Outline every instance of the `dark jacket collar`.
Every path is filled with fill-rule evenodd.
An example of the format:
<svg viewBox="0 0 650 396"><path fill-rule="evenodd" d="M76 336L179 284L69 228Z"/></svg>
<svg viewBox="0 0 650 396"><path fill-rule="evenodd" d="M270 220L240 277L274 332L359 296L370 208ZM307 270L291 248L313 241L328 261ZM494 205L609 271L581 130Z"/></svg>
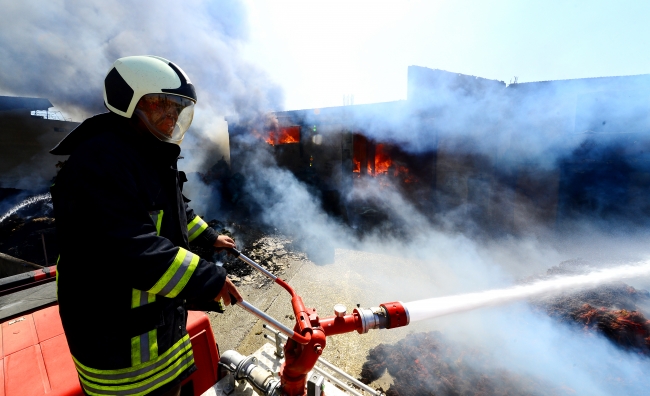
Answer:
<svg viewBox="0 0 650 396"><path fill-rule="evenodd" d="M140 155L147 158L152 163L163 166L170 166L175 164L181 150L177 144L162 142L149 133L142 133L137 130L128 119L110 112L96 115L89 118L84 121L59 142L49 153L56 155L70 155L84 142L103 133L114 133L122 140L136 149Z"/></svg>

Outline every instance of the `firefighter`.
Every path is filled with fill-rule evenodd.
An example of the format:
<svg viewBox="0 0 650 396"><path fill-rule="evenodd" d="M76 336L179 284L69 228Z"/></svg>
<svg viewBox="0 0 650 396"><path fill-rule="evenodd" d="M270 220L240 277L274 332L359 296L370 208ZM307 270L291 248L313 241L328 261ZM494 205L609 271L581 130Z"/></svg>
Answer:
<svg viewBox="0 0 650 396"><path fill-rule="evenodd" d="M196 96L194 87L187 76L177 65L163 58L151 56L133 56L117 59L104 79L104 102L109 112L88 118L60 142L50 153L70 156L51 187L60 253L57 271L58 298L60 315L82 388L87 395L179 395L181 382L195 370L192 348L186 329L187 314L183 304L190 302L203 303L215 300L228 304L242 298L223 268L201 258L189 250L189 242L205 247L234 248L234 240L224 235L217 235L188 205L189 200L182 193L185 174L177 170L176 164L181 150L179 146L192 120Z"/></svg>

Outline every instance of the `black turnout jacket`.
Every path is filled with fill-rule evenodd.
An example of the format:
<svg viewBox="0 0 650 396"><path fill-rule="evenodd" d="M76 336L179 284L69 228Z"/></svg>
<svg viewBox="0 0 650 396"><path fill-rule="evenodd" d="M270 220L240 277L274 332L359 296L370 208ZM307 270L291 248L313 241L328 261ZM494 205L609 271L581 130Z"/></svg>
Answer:
<svg viewBox="0 0 650 396"><path fill-rule="evenodd" d="M161 142L151 135L137 131L126 118L111 113L105 113L87 119L52 150L53 154L70 156L51 187L60 253L57 271L59 309L66 336L84 391L91 395L123 395L162 394L195 370L191 344L186 329L185 300L210 301L216 296L225 282L226 270L189 252L189 241L211 247L218 235L186 205L188 201L182 194L182 185L187 179L175 166L181 149L176 145Z"/></svg>

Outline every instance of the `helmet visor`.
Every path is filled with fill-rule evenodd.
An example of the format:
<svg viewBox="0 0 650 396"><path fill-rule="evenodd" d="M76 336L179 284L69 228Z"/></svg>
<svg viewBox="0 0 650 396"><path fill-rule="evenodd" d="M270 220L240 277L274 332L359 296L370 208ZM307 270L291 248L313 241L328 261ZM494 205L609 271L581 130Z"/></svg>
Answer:
<svg viewBox="0 0 650 396"><path fill-rule="evenodd" d="M194 102L187 98L169 94L147 94L142 97L138 103L134 112L143 122L152 134L162 141L171 143L180 144L193 119L194 106Z"/></svg>

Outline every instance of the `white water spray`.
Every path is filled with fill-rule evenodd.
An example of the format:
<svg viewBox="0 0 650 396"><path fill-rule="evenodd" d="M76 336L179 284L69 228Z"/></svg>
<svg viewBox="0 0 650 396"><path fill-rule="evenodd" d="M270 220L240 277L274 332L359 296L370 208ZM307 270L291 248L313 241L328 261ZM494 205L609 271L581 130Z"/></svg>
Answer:
<svg viewBox="0 0 650 396"><path fill-rule="evenodd" d="M576 288L592 287L604 283L626 279L650 276L650 261L637 265L628 265L599 270L583 275L568 276L535 282L531 284L516 286L504 289L491 290L480 292L434 298L406 303L404 305L408 311L411 322L423 320L484 307L500 305L515 301Z"/></svg>
<svg viewBox="0 0 650 396"><path fill-rule="evenodd" d="M37 195L26 199L18 204L12 208L0 218L0 224L7 218L21 209L32 204L48 199L52 199L50 193L44 193L46 194Z"/></svg>

